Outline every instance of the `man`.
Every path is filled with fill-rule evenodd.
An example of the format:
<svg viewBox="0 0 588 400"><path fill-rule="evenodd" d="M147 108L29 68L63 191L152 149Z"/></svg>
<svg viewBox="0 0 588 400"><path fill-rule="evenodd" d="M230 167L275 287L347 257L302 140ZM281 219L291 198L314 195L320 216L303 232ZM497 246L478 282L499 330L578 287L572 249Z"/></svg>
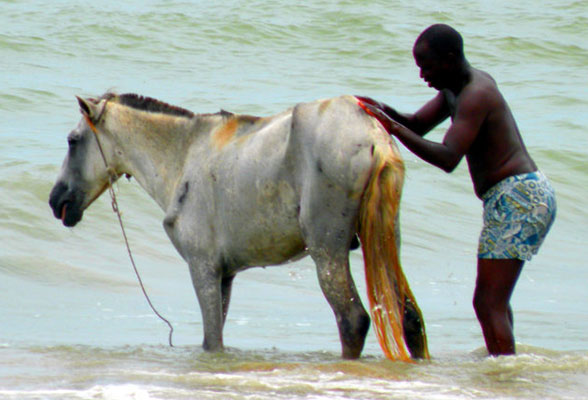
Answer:
<svg viewBox="0 0 588 400"><path fill-rule="evenodd" d="M389 106L366 97L358 97L361 106L370 114L379 120L388 131L419 157L447 172L452 172L465 155L476 195L484 201L484 225L479 240L476 284L473 305L482 329L488 351L492 355L515 354L513 321L510 298L525 261L537 252L555 217L556 205L554 192L550 184L527 152L511 111L490 75L471 66L464 56L462 36L448 25L436 24L423 31L413 46L413 55L423 80L440 92L413 115L401 114ZM441 143L432 142L422 137L449 116L452 122Z"/></svg>

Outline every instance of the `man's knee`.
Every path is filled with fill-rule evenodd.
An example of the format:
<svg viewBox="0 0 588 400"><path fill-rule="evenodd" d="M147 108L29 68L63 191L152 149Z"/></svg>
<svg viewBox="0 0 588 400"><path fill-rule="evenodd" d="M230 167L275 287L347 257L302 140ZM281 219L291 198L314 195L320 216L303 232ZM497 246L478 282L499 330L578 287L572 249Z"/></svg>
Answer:
<svg viewBox="0 0 588 400"><path fill-rule="evenodd" d="M473 305L477 315L486 315L491 312L507 312L511 295L523 265L525 261L514 259L478 259L478 273L473 301Z"/></svg>
<svg viewBox="0 0 588 400"><path fill-rule="evenodd" d="M489 314L490 307L488 303L485 299L484 296L477 291L474 293L473 302L472 300L474 310L478 318L478 319L482 319Z"/></svg>
<svg viewBox="0 0 588 400"><path fill-rule="evenodd" d="M509 304L502 301L496 296L491 293L477 290L475 291L473 301L473 307L479 320L485 320L508 314Z"/></svg>

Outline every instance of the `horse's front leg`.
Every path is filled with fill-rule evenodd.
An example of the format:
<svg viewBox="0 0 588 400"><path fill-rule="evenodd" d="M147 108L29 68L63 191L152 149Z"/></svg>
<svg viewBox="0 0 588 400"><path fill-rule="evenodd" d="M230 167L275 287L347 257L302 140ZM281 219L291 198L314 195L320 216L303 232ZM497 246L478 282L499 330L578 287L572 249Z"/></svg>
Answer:
<svg viewBox="0 0 588 400"><path fill-rule="evenodd" d="M224 322L224 312L222 284L223 280L220 272L220 268L212 263L206 262L199 260L191 260L189 264L192 281L200 306L204 331L203 348L208 351L218 351L223 349L223 338L222 333Z"/></svg>

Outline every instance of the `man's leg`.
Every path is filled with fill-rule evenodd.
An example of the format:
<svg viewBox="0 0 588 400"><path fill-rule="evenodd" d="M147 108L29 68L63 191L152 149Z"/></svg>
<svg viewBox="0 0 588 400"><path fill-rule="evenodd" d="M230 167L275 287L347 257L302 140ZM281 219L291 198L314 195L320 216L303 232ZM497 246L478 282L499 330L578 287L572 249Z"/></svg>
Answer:
<svg viewBox="0 0 588 400"><path fill-rule="evenodd" d="M482 329L488 351L492 355L506 355L515 353L515 345L513 331L512 311L509 304L512 293L525 261L516 259L478 259L478 272L473 302L474 308Z"/></svg>

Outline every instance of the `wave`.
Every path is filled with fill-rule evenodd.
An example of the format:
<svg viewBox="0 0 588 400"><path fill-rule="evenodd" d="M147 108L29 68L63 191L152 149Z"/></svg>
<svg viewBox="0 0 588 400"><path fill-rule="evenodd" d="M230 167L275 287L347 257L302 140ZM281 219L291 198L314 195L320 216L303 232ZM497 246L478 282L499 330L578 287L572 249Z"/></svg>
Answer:
<svg viewBox="0 0 588 400"><path fill-rule="evenodd" d="M518 356L492 358L482 357L479 352L457 355L448 355L441 359L411 364L370 357L357 361L343 361L334 353L287 353L274 350L260 351L241 351L230 349L220 354L210 354L191 347L172 348L160 346L141 346L106 348L79 346L58 346L54 347L8 347L0 348L6 361L0 370L6 378L0 393L4 397L63 399L96 398L112 399L125 398L188 398L211 399L221 398L292 399L447 399L582 398L588 386L585 379L588 374L588 352L560 352L528 347ZM43 366L25 375L17 375L16 363L24 358Z"/></svg>

